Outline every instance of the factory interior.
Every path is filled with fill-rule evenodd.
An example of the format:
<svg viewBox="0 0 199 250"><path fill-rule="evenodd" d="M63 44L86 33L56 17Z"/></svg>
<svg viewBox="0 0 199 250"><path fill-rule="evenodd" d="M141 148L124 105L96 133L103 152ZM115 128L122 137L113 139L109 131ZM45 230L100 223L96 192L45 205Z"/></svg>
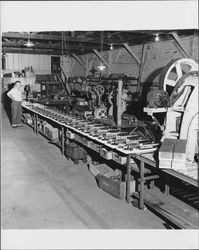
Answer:
<svg viewBox="0 0 199 250"><path fill-rule="evenodd" d="M174 229L199 229L198 150L199 143L198 80L198 43L199 33L197 29L181 29L149 30L78 30L11 32L13 31L2 32L2 92L1 96L2 110L1 160L2 214L2 229L159 229L163 230ZM22 96L21 127L12 127L12 102L7 94L19 80Z"/></svg>

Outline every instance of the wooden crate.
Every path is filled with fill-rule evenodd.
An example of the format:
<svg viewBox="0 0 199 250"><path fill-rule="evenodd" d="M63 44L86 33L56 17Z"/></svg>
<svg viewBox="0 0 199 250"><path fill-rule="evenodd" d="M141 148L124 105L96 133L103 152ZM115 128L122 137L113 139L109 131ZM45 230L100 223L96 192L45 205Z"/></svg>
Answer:
<svg viewBox="0 0 199 250"><path fill-rule="evenodd" d="M100 174L99 173L96 177L97 180L100 188L114 197L118 199L125 199L126 197L126 182L120 180L120 178L115 178L114 176L108 177L104 175ZM130 193L133 194L136 190L136 184L135 180L132 180L130 183Z"/></svg>
<svg viewBox="0 0 199 250"><path fill-rule="evenodd" d="M48 137L50 140L54 140L59 139L59 132L57 128L50 128L48 133Z"/></svg>
<svg viewBox="0 0 199 250"><path fill-rule="evenodd" d="M100 188L114 197L120 199L124 199L126 195L126 183L124 182L119 181L108 178L100 174L99 173L96 177L98 181L99 186Z"/></svg>
<svg viewBox="0 0 199 250"><path fill-rule="evenodd" d="M55 140L59 138L59 133L57 128L55 128L50 125L45 125L45 132L44 132L47 137L51 140Z"/></svg>
<svg viewBox="0 0 199 250"><path fill-rule="evenodd" d="M73 142L74 143L66 143L65 146L65 152L66 156L71 158L72 160L76 161L81 160L85 160L87 156L87 154L85 150L81 147L77 145L77 144Z"/></svg>
<svg viewBox="0 0 199 250"><path fill-rule="evenodd" d="M100 164L102 163L96 163L95 161L95 165L92 161L92 163L89 163L89 169L91 173L95 176L97 176L97 174L100 174L109 178L115 174L115 171L106 164L104 163Z"/></svg>

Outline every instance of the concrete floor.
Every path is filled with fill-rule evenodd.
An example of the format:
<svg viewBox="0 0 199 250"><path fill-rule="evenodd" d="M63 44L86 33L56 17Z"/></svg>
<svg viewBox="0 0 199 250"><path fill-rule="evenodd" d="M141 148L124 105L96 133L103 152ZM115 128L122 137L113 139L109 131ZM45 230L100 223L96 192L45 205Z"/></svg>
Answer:
<svg viewBox="0 0 199 250"><path fill-rule="evenodd" d="M35 135L30 127L25 125L21 128L13 129L10 125L7 115L3 109L2 114L2 145L1 155L2 167L1 171L2 181L2 229L165 229L165 223L159 218L148 210L141 211L135 207L115 198L98 188L94 178L90 173L85 162L79 165L75 165L60 154L60 150L56 146L49 143L45 138L40 135Z"/></svg>

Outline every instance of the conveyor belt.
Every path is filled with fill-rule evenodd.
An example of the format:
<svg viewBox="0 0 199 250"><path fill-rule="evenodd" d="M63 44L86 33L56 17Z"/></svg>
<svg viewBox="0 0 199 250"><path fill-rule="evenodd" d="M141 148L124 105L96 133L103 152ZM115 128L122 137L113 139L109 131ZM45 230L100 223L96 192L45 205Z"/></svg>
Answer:
<svg viewBox="0 0 199 250"><path fill-rule="evenodd" d="M144 149L140 150L139 148L134 148L131 150L126 149L122 148L117 145L115 145L111 144L108 140L100 139L100 137L95 136L85 132L80 129L81 126L76 126L76 127L73 125L81 121L83 122L82 119L78 119L78 118L71 115L69 115L63 114L63 115L56 113L58 112L54 110L48 111L44 110L45 106L42 109L43 106L39 104L34 104L25 102L21 105L26 109L29 110L60 125L63 126L68 129L75 133L77 133L89 140L95 141L96 142L110 149L111 150L115 150L127 156L128 155L134 155L137 159L142 160L146 162L150 161L150 165L156 168L157 166L152 156L152 152L156 151L156 147L154 147L150 149ZM167 169L163 169L162 171L167 173L190 184L195 186L198 187L198 169L196 164L196 173L193 179L193 176L191 172L178 172L173 170ZM70 118L70 123L66 123L66 118ZM111 128L107 126L107 130L108 132ZM96 125L100 125L98 122Z"/></svg>
<svg viewBox="0 0 199 250"><path fill-rule="evenodd" d="M125 155L137 153L135 154L141 154L153 152L156 150L156 147L145 149L134 148L131 150L121 148L117 145L113 145L107 141L99 138L99 137L91 135L91 134L84 132L74 126L75 124L80 123L81 119L77 119L77 118L71 115L63 115L64 118L61 118L61 115L55 113L57 112L55 110L53 115L53 109L51 114L51 112L43 112L39 105L29 104L22 104L23 107L41 116L57 123L58 124L63 126L70 130L80 134L83 136L87 137L88 139L95 140L95 141L100 143L109 148L112 149L119 151L121 153L125 154ZM66 122L67 118L70 119L70 122ZM109 131L111 127L107 127L107 131Z"/></svg>

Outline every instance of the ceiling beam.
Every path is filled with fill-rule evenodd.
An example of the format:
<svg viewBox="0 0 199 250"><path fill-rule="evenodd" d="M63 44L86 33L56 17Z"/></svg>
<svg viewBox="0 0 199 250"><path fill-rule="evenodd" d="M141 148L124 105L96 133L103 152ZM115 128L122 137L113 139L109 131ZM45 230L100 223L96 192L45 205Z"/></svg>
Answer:
<svg viewBox="0 0 199 250"><path fill-rule="evenodd" d="M99 53L95 48L93 51L100 60L109 68L110 66Z"/></svg>
<svg viewBox="0 0 199 250"><path fill-rule="evenodd" d="M3 32L5 33L2 33L2 38L22 39L26 39L27 41L28 37L30 40L45 40L58 41L71 42L75 42L79 43L79 42L83 43L96 44L100 44L100 40L99 42L95 41L90 41L90 38L72 37L64 35L65 36L59 35L47 35L41 34L29 33L31 34L23 33L7 32Z"/></svg>
<svg viewBox="0 0 199 250"><path fill-rule="evenodd" d="M23 53L30 54L51 54L60 55L60 56L64 54L65 55L69 55L69 56L73 53L79 54L83 54L83 52L75 50L71 50L69 51L63 50L63 51L59 49L56 50L52 49L45 49L29 48L19 48L7 47L3 47L2 50L3 53L14 53L25 54ZM85 53L86 55L86 52Z"/></svg>
<svg viewBox="0 0 199 250"><path fill-rule="evenodd" d="M61 55L61 53L57 53L56 51L52 50L34 50L20 49L20 51L19 53L19 49L15 48L3 48L2 51L4 53L13 53L28 54L28 55L33 54L51 55Z"/></svg>
<svg viewBox="0 0 199 250"><path fill-rule="evenodd" d="M47 44L35 43L34 48L43 49L57 49L69 51L71 50L75 50L79 51L84 50L88 52L93 50L93 48L99 49L100 47L100 43L97 47L97 45L94 46L83 44L81 46L75 45L70 44L69 46L63 46L62 48L62 44ZM2 45L2 47L14 47L18 48L22 47L26 48L23 42L22 41L14 42L4 42L3 40ZM108 47L107 47L108 49L110 48Z"/></svg>
<svg viewBox="0 0 199 250"><path fill-rule="evenodd" d="M83 63L79 57L74 54L70 55L73 56L78 63L85 69L86 69L86 67L84 63Z"/></svg>
<svg viewBox="0 0 199 250"><path fill-rule="evenodd" d="M182 51L183 56L190 58L190 57L181 41L177 33L175 32L173 32L171 33L176 43L180 49L181 53Z"/></svg>
<svg viewBox="0 0 199 250"><path fill-rule="evenodd" d="M141 61L140 60L129 46L127 43L123 43L123 44L125 48L134 59L137 63L139 66L141 63Z"/></svg>

